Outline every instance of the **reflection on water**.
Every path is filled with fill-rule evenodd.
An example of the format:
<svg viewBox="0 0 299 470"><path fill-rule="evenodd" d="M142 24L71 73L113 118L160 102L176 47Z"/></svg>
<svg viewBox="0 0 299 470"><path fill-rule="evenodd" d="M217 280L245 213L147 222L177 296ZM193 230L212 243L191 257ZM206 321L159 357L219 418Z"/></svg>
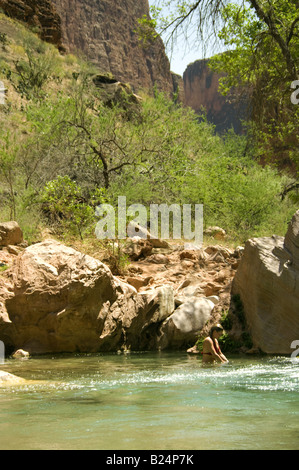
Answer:
<svg viewBox="0 0 299 470"><path fill-rule="evenodd" d="M0 368L28 380L25 384L0 388L0 449L144 449L148 450L205 449L299 449L299 360L296 364L286 357L247 358L231 357L230 364L206 367L202 367L200 358L180 353L133 353L129 355L91 355L43 357L22 361L7 360Z"/></svg>

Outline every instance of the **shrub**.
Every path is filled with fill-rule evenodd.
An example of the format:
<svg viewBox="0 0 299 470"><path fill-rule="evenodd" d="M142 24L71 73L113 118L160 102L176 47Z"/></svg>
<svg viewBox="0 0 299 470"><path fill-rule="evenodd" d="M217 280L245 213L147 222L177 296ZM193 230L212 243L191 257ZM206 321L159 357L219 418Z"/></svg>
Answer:
<svg viewBox="0 0 299 470"><path fill-rule="evenodd" d="M19 93L29 99L33 97L40 98L44 87L49 80L59 73L59 58L57 50L52 46L39 40L36 36L25 34L24 39L24 58L15 60L14 64L15 68L14 78L12 81L15 87Z"/></svg>
<svg viewBox="0 0 299 470"><path fill-rule="evenodd" d="M66 230L73 234L78 234L82 240L84 231L94 225L95 221L95 211L90 202L95 198L98 204L104 202L103 191L99 190L94 191L87 199L80 186L73 181L67 176L59 176L54 180L47 183L44 188L41 199L43 210L52 225L56 225L57 228Z"/></svg>

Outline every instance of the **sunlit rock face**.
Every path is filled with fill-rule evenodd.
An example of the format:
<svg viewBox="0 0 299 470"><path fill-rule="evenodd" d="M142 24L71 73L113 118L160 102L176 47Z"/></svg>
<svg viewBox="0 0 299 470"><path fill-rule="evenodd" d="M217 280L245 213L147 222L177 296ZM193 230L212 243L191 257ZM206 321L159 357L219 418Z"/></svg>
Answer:
<svg viewBox="0 0 299 470"><path fill-rule="evenodd" d="M165 52L164 44L160 37L150 40L146 44L142 44L137 31L139 18L149 14L149 7L148 0L87 0L17 0L0 0L0 8L9 16L35 27L39 30L41 38L56 45L64 51L82 55L95 64L101 73L111 73L118 81L127 82L137 90L143 89L152 90L155 86L159 90L171 95L177 87L170 71L170 64Z"/></svg>
<svg viewBox="0 0 299 470"><path fill-rule="evenodd" d="M224 96L218 91L220 75L212 71L208 66L208 59L196 61L188 66L183 76L184 84L184 103L193 109L196 113L201 114L204 107L208 121L212 123L216 126L216 131L220 132L225 131L233 127L236 133L242 133L241 119L244 119L246 115L246 104L244 100L239 101L235 101L236 95L229 98ZM234 97L234 103L230 102Z"/></svg>
<svg viewBox="0 0 299 470"><path fill-rule="evenodd" d="M155 84L159 90L172 93L173 85L169 61L165 53L164 45L160 37L150 41L143 47L136 30L138 26L137 19L149 14L149 7L148 0L126 0L122 1L114 0L51 0L61 17L63 43L70 52L82 51L90 61L98 65L102 72L111 72L117 80L130 83L136 89L152 89Z"/></svg>
<svg viewBox="0 0 299 470"><path fill-rule="evenodd" d="M255 347L260 348L263 352L273 354L291 354L292 350L291 344L299 338L299 211L297 211L291 221L285 238L277 236L252 239L247 241L243 255L233 283L233 294L239 294L243 303L247 322Z"/></svg>

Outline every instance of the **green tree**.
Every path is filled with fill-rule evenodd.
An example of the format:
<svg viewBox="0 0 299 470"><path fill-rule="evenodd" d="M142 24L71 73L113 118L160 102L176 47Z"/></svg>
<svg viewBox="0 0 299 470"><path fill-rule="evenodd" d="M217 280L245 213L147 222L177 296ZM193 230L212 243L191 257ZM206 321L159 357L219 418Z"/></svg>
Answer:
<svg viewBox="0 0 299 470"><path fill-rule="evenodd" d="M217 55L210 60L210 66L217 71L227 73L221 80L221 90L225 94L233 87L249 97L251 125L254 137L260 146L260 154L263 162L275 163L281 168L288 167L293 169L294 181L284 189L283 194L297 188L296 174L299 170L299 146L298 129L299 107L293 104L291 100L291 84L298 77L299 69L299 14L295 1L279 1L263 2L251 1L252 6L248 8L230 4L224 8L222 13L225 24L219 35L229 50L225 53Z"/></svg>
<svg viewBox="0 0 299 470"><path fill-rule="evenodd" d="M299 164L299 154L298 127L299 107L291 103L291 84L298 79L299 69L299 7L298 0L243 0L238 2L230 2L226 0L199 0L195 2L178 0L157 0L152 10L153 20L149 20L158 31L168 35L168 40L173 41L178 35L183 33L187 39L193 33L205 43L211 39L206 29L210 29L212 35L217 35L228 51L213 58L209 65L219 72L227 73L221 83L222 93L228 93L233 87L241 93L246 91L249 101L249 120L255 140L259 143L262 160L279 163L282 168L287 164L290 169L294 163L298 176ZM283 196L292 189L298 189L298 181L294 173L294 181L285 188ZM173 12L164 18L162 13L167 9ZM146 22L145 17L142 22Z"/></svg>

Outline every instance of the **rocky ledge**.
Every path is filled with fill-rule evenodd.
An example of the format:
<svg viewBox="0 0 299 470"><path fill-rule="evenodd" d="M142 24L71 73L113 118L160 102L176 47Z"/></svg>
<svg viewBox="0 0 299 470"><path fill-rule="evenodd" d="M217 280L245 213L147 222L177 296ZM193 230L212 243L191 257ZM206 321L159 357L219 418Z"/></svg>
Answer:
<svg viewBox="0 0 299 470"><path fill-rule="evenodd" d="M100 261L52 239L26 247L19 237L17 246L10 246L7 241L0 252L0 262L9 268L1 272L0 279L0 339L10 352L21 349L33 354L64 352L89 352L127 350L151 350L175 348L186 348L194 343L199 333L223 309L224 304L229 305L231 281L238 262L235 253L220 247L208 247L204 250L184 250L179 247L168 247L162 242L164 254L159 249L152 247L147 256L130 264L128 276L122 278L114 276L108 267ZM12 230L19 233L17 224L9 224ZM0 229L4 233L4 224L0 224ZM157 240L152 241L157 246Z"/></svg>

